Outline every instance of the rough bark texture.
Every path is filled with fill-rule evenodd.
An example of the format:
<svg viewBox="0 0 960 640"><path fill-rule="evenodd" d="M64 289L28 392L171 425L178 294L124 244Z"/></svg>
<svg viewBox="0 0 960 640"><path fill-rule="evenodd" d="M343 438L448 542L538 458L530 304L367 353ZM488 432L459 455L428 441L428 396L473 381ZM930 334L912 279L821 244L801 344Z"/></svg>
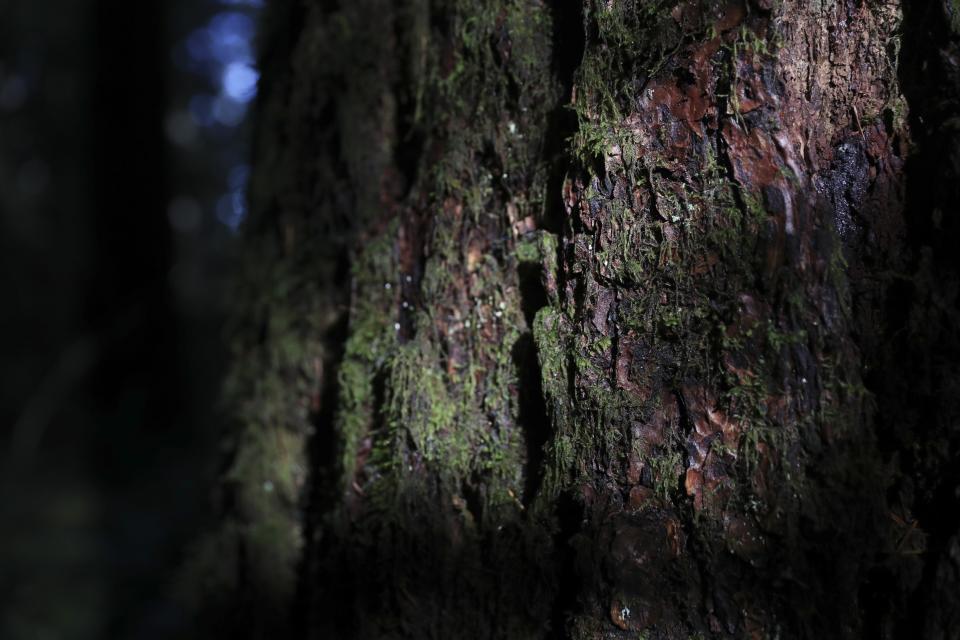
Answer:
<svg viewBox="0 0 960 640"><path fill-rule="evenodd" d="M274 4L265 27L259 134L246 277L237 298L236 363L226 397L237 418L225 480L223 526L200 546L193 584L206 584L207 612L232 611L242 634L257 638L284 629L309 637L418 638L956 637L960 560L958 508L958 277L950 255L956 243L960 133L957 123L959 17L955 3L888 0L570 0L358 0Z"/></svg>

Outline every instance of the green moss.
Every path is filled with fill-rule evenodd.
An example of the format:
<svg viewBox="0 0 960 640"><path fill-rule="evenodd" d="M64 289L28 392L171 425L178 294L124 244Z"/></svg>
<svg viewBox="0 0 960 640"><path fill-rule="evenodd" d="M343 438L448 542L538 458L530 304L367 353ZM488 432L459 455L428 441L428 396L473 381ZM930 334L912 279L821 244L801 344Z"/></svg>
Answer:
<svg viewBox="0 0 960 640"><path fill-rule="evenodd" d="M545 307L536 313L533 330L540 367L544 395L556 432L550 446L551 463L548 467L548 475L544 495L548 496L563 488L569 480L574 463L574 435L571 423L572 406L568 387L569 373L569 330L562 314L553 307Z"/></svg>
<svg viewBox="0 0 960 640"><path fill-rule="evenodd" d="M538 243L529 241L521 241L517 243L515 250L518 261L522 263L534 263L539 265L541 255Z"/></svg>
<svg viewBox="0 0 960 640"><path fill-rule="evenodd" d="M403 346L392 360L388 388L389 425L395 434L394 439L399 447L409 446L436 473L453 478L460 478L469 469L471 448L469 425L461 424L459 406L451 396L443 372L439 368L439 359L432 353L429 345L418 341Z"/></svg>
<svg viewBox="0 0 960 640"><path fill-rule="evenodd" d="M629 134L621 126L635 99L633 78L655 74L667 57L681 42L682 34L671 14L674 3L652 0L630 0L614 3L591 0L585 13L589 30L596 30L596 40L591 42L577 71L575 100L573 106L579 121L578 131L572 142L572 153L587 164L604 156L616 144L630 155L636 146L623 138Z"/></svg>
<svg viewBox="0 0 960 640"><path fill-rule="evenodd" d="M445 494L457 496L464 482L482 482L485 490L483 513L492 513L503 507L516 508L517 496L522 494L525 450L521 432L515 429L504 429L516 420L517 408L509 390L516 385L515 366L510 355L519 332L514 332L503 343L475 355L477 360L466 361L458 371L452 372L443 367L441 358L429 340L419 338L400 347L391 355L384 369L385 383L384 432L375 433L374 452L370 461L376 479L369 489L387 508L413 485L436 478ZM503 416L507 423L492 423L490 416ZM488 363L488 368L480 369L479 361Z"/></svg>
<svg viewBox="0 0 960 640"><path fill-rule="evenodd" d="M450 47L427 47L419 73L425 79L418 93L418 112L434 114L426 134L444 149L419 177L417 191L426 194L435 222L429 231L418 308L411 316L412 338L402 346L382 339L394 322L388 307L375 300L375 276L369 287L356 277L350 334L341 373L340 430L344 443L343 468L349 477L362 438L372 434L374 451L366 462L369 492L396 495L390 484L439 481L443 492L457 496L462 484L484 485L484 507L515 509L524 485L526 446L518 420L517 369L513 350L525 329L515 268L516 262L542 262L544 241L531 239L500 249L465 255L464 239L476 230L508 237L507 202L516 221L541 213L547 174L541 157L547 112L559 98L559 86L551 72L551 13L526 2L505 0L479 5L465 0L451 0L444 10L449 21L442 29L434 27L429 35ZM357 257L361 263L366 255L390 253L386 246ZM383 398L378 400L374 380L381 380Z"/></svg>
<svg viewBox="0 0 960 640"><path fill-rule="evenodd" d="M369 435L375 410L374 380L387 366L397 347L395 322L396 302L394 287L399 286L399 270L396 264L393 249L397 230L395 224L390 226L376 239L367 245L356 258L352 268L355 295L350 313L350 336L347 340L339 372L339 392L337 421L336 426L340 440L341 456L339 473L341 490L346 491L356 473L357 457L362 441Z"/></svg>
<svg viewBox="0 0 960 640"><path fill-rule="evenodd" d="M235 283L233 317L243 321L231 329L232 364L223 388L223 404L228 407L231 427L225 443L231 452L230 463L221 477L221 494L228 497L229 509L221 517L220 527L198 541L184 570L183 580L201 591L193 594L197 602L219 603L229 608L228 599L245 590L277 607L295 591L296 566L304 544L299 509L307 475L306 442L312 429L309 413L309 400L321 385L318 363L324 359L323 333L337 319L318 283L321 274L303 263L299 254L280 256L269 242L251 241L244 276ZM224 558L245 558L243 567Z"/></svg>
<svg viewBox="0 0 960 640"><path fill-rule="evenodd" d="M679 493L680 479L684 468L683 459L679 451L672 449L653 453L647 458L646 463L651 470L652 480L654 493L664 501L668 501L677 497Z"/></svg>

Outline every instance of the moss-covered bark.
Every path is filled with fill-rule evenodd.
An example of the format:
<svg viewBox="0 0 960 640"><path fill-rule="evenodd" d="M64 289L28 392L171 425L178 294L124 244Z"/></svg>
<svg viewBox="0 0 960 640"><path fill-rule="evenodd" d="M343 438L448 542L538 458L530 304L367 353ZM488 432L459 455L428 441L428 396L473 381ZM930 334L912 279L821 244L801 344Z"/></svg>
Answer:
<svg viewBox="0 0 960 640"><path fill-rule="evenodd" d="M529 0L359 0L273 7L268 19L248 277L238 299L237 361L228 400L237 417L223 530L206 541L226 604L243 602L242 631L253 636L289 627L311 637L511 638L894 637L927 617L926 637L952 637L944 617L956 579L956 520L940 525L929 553L918 509L957 506L946 461L956 452L956 275L927 220L956 240L947 189L929 196L928 184L957 176L957 164L936 170L936 132L915 133L918 124L954 133L957 37L952 3L923 10L896 0L632 0L569 2ZM942 85L935 101L904 68L933 62ZM921 373L930 378L923 394L906 388Z"/></svg>

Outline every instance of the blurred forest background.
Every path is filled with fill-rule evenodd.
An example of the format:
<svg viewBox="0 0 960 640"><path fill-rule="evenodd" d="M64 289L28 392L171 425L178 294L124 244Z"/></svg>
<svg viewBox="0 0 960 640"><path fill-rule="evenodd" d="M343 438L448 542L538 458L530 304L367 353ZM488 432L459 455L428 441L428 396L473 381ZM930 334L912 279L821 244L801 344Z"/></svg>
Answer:
<svg viewBox="0 0 960 640"><path fill-rule="evenodd" d="M255 96L254 31L261 0L145 0L131 4L97 0L0 1L0 382L0 639L187 637L191 619L175 598L176 572L190 540L204 524L215 468L222 325L238 225L244 216L250 103Z"/></svg>

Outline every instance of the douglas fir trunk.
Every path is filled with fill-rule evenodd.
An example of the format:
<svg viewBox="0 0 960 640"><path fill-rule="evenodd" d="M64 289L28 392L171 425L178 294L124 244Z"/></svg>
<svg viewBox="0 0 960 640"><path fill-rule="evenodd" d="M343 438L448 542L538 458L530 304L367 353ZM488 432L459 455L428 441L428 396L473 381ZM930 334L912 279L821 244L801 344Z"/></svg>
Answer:
<svg viewBox="0 0 960 640"><path fill-rule="evenodd" d="M224 483L222 527L202 544L197 566L209 616L230 614L231 631L244 637L365 638L689 638L958 637L958 403L957 242L959 17L955 1L885 0L276 0L265 16L258 134L243 287L237 292L235 362L226 397L236 421Z"/></svg>

